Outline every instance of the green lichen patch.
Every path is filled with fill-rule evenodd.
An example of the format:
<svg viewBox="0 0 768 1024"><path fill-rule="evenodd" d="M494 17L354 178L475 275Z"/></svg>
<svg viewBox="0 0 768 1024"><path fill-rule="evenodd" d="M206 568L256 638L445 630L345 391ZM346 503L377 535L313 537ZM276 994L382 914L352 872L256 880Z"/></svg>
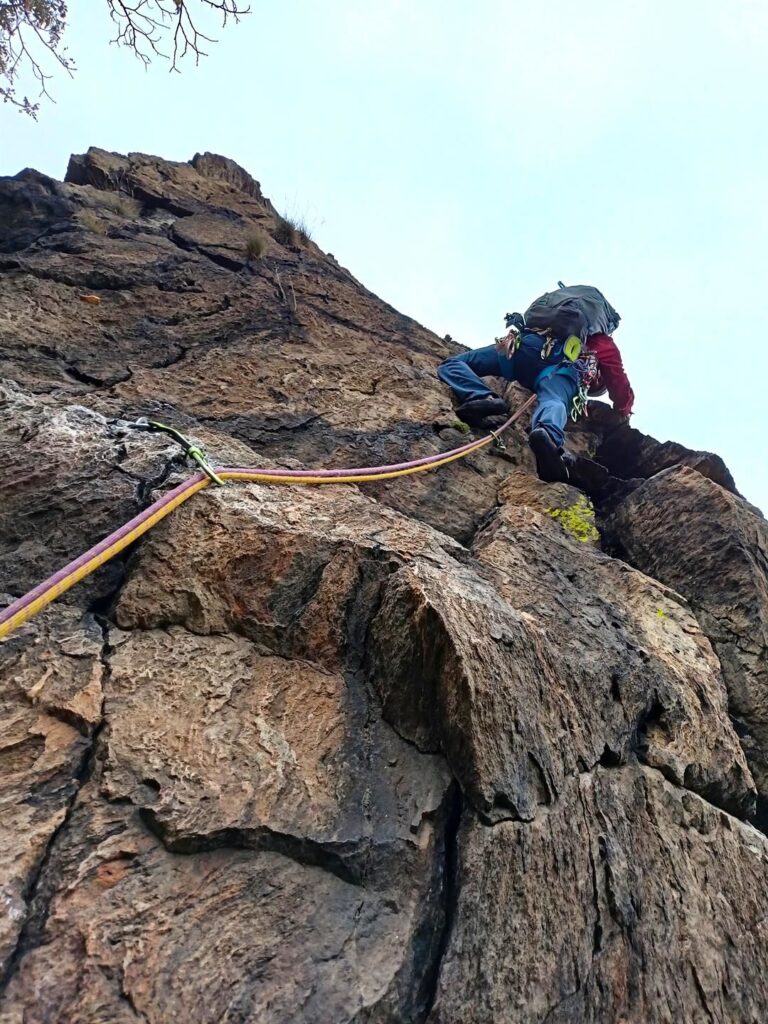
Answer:
<svg viewBox="0 0 768 1024"><path fill-rule="evenodd" d="M557 521L563 528L577 540L584 543L599 540L600 535L595 525L595 515L593 505L586 496L582 495L574 504L566 507L549 509L546 510L547 514Z"/></svg>

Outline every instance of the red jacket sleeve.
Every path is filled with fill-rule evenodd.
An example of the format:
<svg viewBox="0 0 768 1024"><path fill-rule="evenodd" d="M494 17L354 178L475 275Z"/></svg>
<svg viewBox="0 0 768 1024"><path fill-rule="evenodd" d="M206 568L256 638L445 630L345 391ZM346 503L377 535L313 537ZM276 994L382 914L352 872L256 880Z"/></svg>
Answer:
<svg viewBox="0 0 768 1024"><path fill-rule="evenodd" d="M598 360L600 376L607 389L615 410L622 416L629 415L632 411L635 397L628 378L624 370L621 355L617 346L610 336L603 334L597 334L589 337L587 347L594 352Z"/></svg>

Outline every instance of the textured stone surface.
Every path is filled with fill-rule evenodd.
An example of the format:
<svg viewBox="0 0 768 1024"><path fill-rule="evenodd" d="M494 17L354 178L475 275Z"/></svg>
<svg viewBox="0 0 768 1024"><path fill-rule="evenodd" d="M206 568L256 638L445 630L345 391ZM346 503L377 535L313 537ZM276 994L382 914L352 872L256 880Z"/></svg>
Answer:
<svg viewBox="0 0 768 1024"><path fill-rule="evenodd" d="M51 841L66 818L67 811L77 791L94 728L100 723L104 666L102 660L102 632L92 617L82 621L74 610L61 605L42 614L33 628L28 626L4 646L0 679L0 932L0 980L6 971L28 912L27 902Z"/></svg>
<svg viewBox="0 0 768 1024"><path fill-rule="evenodd" d="M357 693L351 682L309 663L256 654L252 643L235 636L198 637L176 628L165 631L140 632L119 641L113 659L105 714L109 723L103 791L112 802L128 800L144 809L145 816L173 849L191 849L220 844L277 847L307 858L327 862L346 877L361 878L401 843L421 845L432 828L428 823L444 801L449 779L439 758L419 754L374 718L364 691Z"/></svg>
<svg viewBox="0 0 768 1024"><path fill-rule="evenodd" d="M768 946L764 933L765 839L736 818L749 817L756 791L745 753L764 793L765 521L740 499L720 459L631 431L600 405L570 435L577 488L536 480L522 420L505 442L436 473L359 486L210 488L0 646L0 1023L13 1024L135 1023L354 1024L764 1021L768 1016ZM466 441L434 366L457 349L386 305L306 237L281 240L279 216L254 178L231 161L206 152L187 164L94 150L72 159L65 184L31 171L0 181L1 519L2 601L12 600L139 511L190 472L173 442L128 428L136 415L170 421L229 465L342 466L390 463L447 450ZM567 528L586 508L579 486L594 499L603 538L580 543ZM516 407L526 394L512 386L506 393Z"/></svg>
<svg viewBox="0 0 768 1024"><path fill-rule="evenodd" d="M689 601L719 656L728 690L730 711L736 720L761 796L761 822L766 825L768 805L768 524L756 509L692 470L682 467L664 471L641 486L621 505L608 523L609 538L616 551L635 565L680 591Z"/></svg>
<svg viewBox="0 0 768 1024"><path fill-rule="evenodd" d="M401 871L396 887L379 889L355 884L326 869L277 853L224 848L188 856L167 852L129 808L97 799L93 783L85 790L50 864L50 875L56 878L56 892L46 893L46 920L7 990L0 1016L4 1024L132 1022L138 1020L161 1024L175 1018L187 1021L361 1022L417 1019L426 994L418 983L431 939L418 924L432 904L432 893L407 871Z"/></svg>
<svg viewBox="0 0 768 1024"><path fill-rule="evenodd" d="M768 991L764 967L768 930L764 895L768 877L768 842L761 834L664 781L655 771L627 767L617 770L598 769L573 779L557 805L528 825L505 823L486 829L467 817L460 832L457 911L431 1020L435 1024L570 1024L706 1022L756 1024L764 1020Z"/></svg>
<svg viewBox="0 0 768 1024"><path fill-rule="evenodd" d="M717 661L689 611L665 587L584 544L572 540L551 518L524 507L505 505L474 542L480 566L407 565L390 580L373 632L377 642L376 675L387 715L402 733L426 749L445 749L450 764L478 811L493 821L507 817L534 818L538 805L555 803L567 777L598 764L623 762L635 752L680 784L689 786L730 810L744 814L754 803L753 785L727 716L725 692Z"/></svg>

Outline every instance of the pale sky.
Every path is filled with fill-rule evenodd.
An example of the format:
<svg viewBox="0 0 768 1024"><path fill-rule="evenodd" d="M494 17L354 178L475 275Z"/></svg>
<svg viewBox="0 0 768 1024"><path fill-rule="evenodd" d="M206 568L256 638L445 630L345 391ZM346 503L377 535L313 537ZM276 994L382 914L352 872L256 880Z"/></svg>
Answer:
<svg viewBox="0 0 768 1024"><path fill-rule="evenodd" d="M637 397L634 425L654 436L721 453L745 496L768 511L764 386L768 386L768 346L762 321L768 300L768 115L768 0L389 0L365 4L360 0L252 0L254 14L225 30L200 65L173 76L158 62L147 73L128 52L108 45L112 32L103 0L73 0L67 43L79 66L76 77L53 82L56 105L45 105L37 124L0 106L0 174L14 174L27 165L62 178L69 155L93 145L120 152L141 151L183 161L206 149L234 158L255 176L277 207L306 217L317 241L377 294L426 326L471 346L486 344L503 330L503 315L563 282L597 284L624 317L616 336Z"/></svg>

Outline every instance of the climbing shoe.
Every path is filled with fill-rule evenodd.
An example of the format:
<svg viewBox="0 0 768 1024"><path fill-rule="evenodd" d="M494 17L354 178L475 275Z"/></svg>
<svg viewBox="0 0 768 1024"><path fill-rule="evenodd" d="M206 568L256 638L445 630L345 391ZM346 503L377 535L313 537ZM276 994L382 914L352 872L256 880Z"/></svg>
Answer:
<svg viewBox="0 0 768 1024"><path fill-rule="evenodd" d="M535 455L538 475L543 481L552 483L557 482L567 482L569 477L568 469L561 455L561 451L544 428L538 428L530 432L529 439L529 444Z"/></svg>
<svg viewBox="0 0 768 1024"><path fill-rule="evenodd" d="M457 407L455 411L458 418L471 427L478 427L489 417L507 417L509 412L506 402L499 397L494 396L486 398L470 400Z"/></svg>

